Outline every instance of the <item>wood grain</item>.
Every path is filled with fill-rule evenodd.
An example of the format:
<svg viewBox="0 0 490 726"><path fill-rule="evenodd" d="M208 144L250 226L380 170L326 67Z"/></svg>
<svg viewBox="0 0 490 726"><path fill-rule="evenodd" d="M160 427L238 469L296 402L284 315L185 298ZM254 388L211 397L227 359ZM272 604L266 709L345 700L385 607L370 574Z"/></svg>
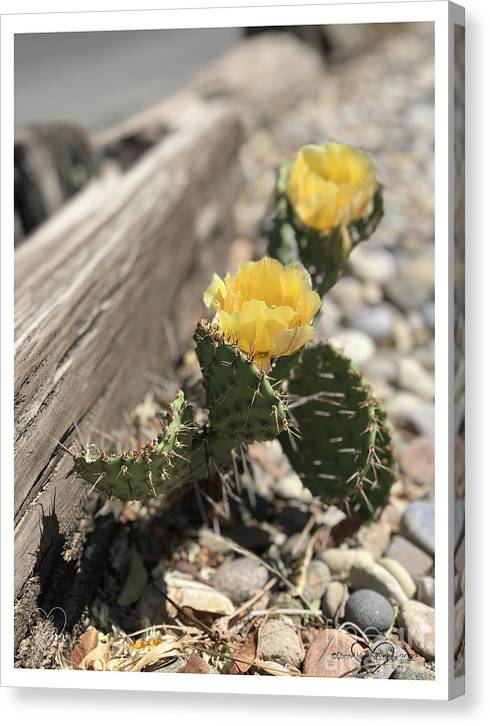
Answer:
<svg viewBox="0 0 490 726"><path fill-rule="evenodd" d="M202 290L216 264L225 263L225 246L232 238L232 203L239 185L237 155L241 139L241 124L232 112L209 108L186 126L169 134L125 174L92 185L15 252L15 346L15 592L18 596L31 574L37 572L44 557L61 536L67 544L75 523L83 511L86 488L71 475L71 459L57 442L67 446L74 440L75 421L82 437L88 436L91 426L108 431L122 424L124 413L141 400L148 385L148 374L162 375L184 340L188 340L200 311ZM176 340L167 339L173 328Z"/></svg>

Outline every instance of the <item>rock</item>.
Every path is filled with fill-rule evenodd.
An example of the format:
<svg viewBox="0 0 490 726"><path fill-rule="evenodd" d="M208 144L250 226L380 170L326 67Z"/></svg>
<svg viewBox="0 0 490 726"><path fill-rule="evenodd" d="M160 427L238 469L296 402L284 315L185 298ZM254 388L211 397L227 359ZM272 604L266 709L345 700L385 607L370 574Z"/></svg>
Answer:
<svg viewBox="0 0 490 726"><path fill-rule="evenodd" d="M362 647L353 637L342 631L334 629L325 629L317 632L314 636L307 651L303 666L303 673L308 676L338 678L356 673L360 668L363 651Z"/></svg>
<svg viewBox="0 0 490 726"><path fill-rule="evenodd" d="M281 554L285 564L289 565L303 556L306 551L308 544L308 537L303 536L302 532L297 532L288 537L281 549Z"/></svg>
<svg viewBox="0 0 490 726"><path fill-rule="evenodd" d="M387 524L392 532L398 532L402 516L406 508L407 504L404 500L392 496L386 506L383 510L380 517L380 522Z"/></svg>
<svg viewBox="0 0 490 726"><path fill-rule="evenodd" d="M461 597L456 604L454 610L454 654L457 654L463 642L465 622L465 604L464 597Z"/></svg>
<svg viewBox="0 0 490 726"><path fill-rule="evenodd" d="M424 402L417 405L412 411L407 421L416 433L428 436L434 438L435 430L435 421L434 404Z"/></svg>
<svg viewBox="0 0 490 726"><path fill-rule="evenodd" d="M385 638L378 638L368 645L368 649L362 660L363 668L373 677L379 679L385 679L390 678L397 666L408 661L409 656L399 645Z"/></svg>
<svg viewBox="0 0 490 726"><path fill-rule="evenodd" d="M390 678L397 680L435 680L435 672L418 665L410 663L402 663L396 667Z"/></svg>
<svg viewBox="0 0 490 726"><path fill-rule="evenodd" d="M372 555L368 552L362 549L346 550L330 548L323 551L319 556L328 566L332 575L349 575L352 566L356 564L359 565L363 564L368 565L374 562Z"/></svg>
<svg viewBox="0 0 490 726"><path fill-rule="evenodd" d="M331 338L331 343L338 348L357 365L362 366L374 356L376 349L374 344L370 337L361 331L344 329L339 331L336 335Z"/></svg>
<svg viewBox="0 0 490 726"><path fill-rule="evenodd" d="M271 610L303 610L305 606L303 602L300 599L293 596L288 592L284 591L273 595L271 598L269 608ZM301 625L302 617L301 615L288 614L287 617L294 624L298 626Z"/></svg>
<svg viewBox="0 0 490 726"><path fill-rule="evenodd" d="M346 276L339 279L330 291L329 296L340 308L343 313L347 316L352 316L361 306L363 302L363 291L362 284L355 278Z"/></svg>
<svg viewBox="0 0 490 726"><path fill-rule="evenodd" d="M410 425L413 412L420 404L420 399L413 394L412 393L400 392L388 399L385 403L385 409L388 416L393 423L405 428L408 422Z"/></svg>
<svg viewBox="0 0 490 726"><path fill-rule="evenodd" d="M362 630L367 632L368 636L373 633L383 633L387 631L392 624L394 612L392 607L388 600L377 592L366 589L362 589L354 592L346 602L344 619L354 623Z"/></svg>
<svg viewBox="0 0 490 726"><path fill-rule="evenodd" d="M305 657L305 650L302 642L292 622L288 619L281 617L274 617L263 621L258 630L257 655L260 659L267 661L274 661L286 665L292 665L299 668Z"/></svg>
<svg viewBox="0 0 490 726"><path fill-rule="evenodd" d="M460 498L456 497L454 504L454 546L456 550L460 542L464 529L465 515L464 502Z"/></svg>
<svg viewBox="0 0 490 726"><path fill-rule="evenodd" d="M245 557L240 557L229 562L226 562L218 567L212 579L213 586L222 593L229 597L235 605L239 605L248 600L255 594L264 587L268 580L268 571L257 560Z"/></svg>
<svg viewBox="0 0 490 726"><path fill-rule="evenodd" d="M273 484L273 490L274 494L279 497L285 499L296 499L300 500L302 499L305 488L299 476L295 472L291 472L286 475Z"/></svg>
<svg viewBox="0 0 490 726"><path fill-rule="evenodd" d="M397 273L388 280L385 289L387 297L402 309L410 309L422 307L433 296L434 280L434 257L432 253L419 255L399 255Z"/></svg>
<svg viewBox="0 0 490 726"><path fill-rule="evenodd" d="M406 354L410 353L414 347L414 338L411 327L406 319L401 315L396 315L393 325L393 336L396 349L399 353Z"/></svg>
<svg viewBox="0 0 490 726"><path fill-rule="evenodd" d="M396 271L396 264L390 252L383 248L373 243L366 242L355 247L349 258L349 265L355 276L364 281L383 284L389 281Z"/></svg>
<svg viewBox="0 0 490 726"><path fill-rule="evenodd" d="M421 397L433 401L435 389L433 376L414 358L406 357L399 360L399 383L400 387Z"/></svg>
<svg viewBox="0 0 490 726"><path fill-rule="evenodd" d="M405 603L401 608L399 616L400 625L405 628L404 639L415 651L431 661L435 656L435 612L433 608L423 603L412 600Z"/></svg>
<svg viewBox="0 0 490 726"><path fill-rule="evenodd" d="M235 611L233 604L227 596L210 587L203 583L193 581L185 578L174 573L168 573L165 577L169 598L182 608L189 608L199 612L203 612L215 615L232 615ZM178 614L176 608L168 601L166 605L169 617L174 617Z"/></svg>
<svg viewBox="0 0 490 726"><path fill-rule="evenodd" d="M328 583L331 578L331 574L327 564L320 559L315 559L310 562L307 568L305 581L305 585L303 593L304 597L309 601L320 600L324 594Z"/></svg>
<svg viewBox="0 0 490 726"><path fill-rule="evenodd" d="M413 598L417 589L416 585L413 579L400 562L388 557L384 557L379 560L379 564L383 566L399 583L409 599Z"/></svg>
<svg viewBox="0 0 490 726"><path fill-rule="evenodd" d="M333 620L339 619L344 617L345 606L348 596L347 586L343 583L339 581L332 581L327 584L325 593L322 602L322 610L326 618L329 618Z"/></svg>
<svg viewBox="0 0 490 726"><path fill-rule="evenodd" d="M434 502L429 500L421 499L413 502L408 506L402 518L400 530L404 536L416 545L420 547L433 557L435 546L435 515Z"/></svg>
<svg viewBox="0 0 490 726"><path fill-rule="evenodd" d="M360 537L363 548L371 554L375 559L381 556L389 544L390 540L391 529L386 523L380 522L375 522L364 529Z"/></svg>
<svg viewBox="0 0 490 726"><path fill-rule="evenodd" d="M330 298L324 297L322 303L320 315L317 325L317 333L320 339L329 338L335 334L339 327L342 316L342 313L338 307Z"/></svg>
<svg viewBox="0 0 490 726"><path fill-rule="evenodd" d="M369 381L374 382L393 383L398 378L398 367L396 362L392 356L384 355L379 352L376 356L369 361L364 367L364 374Z"/></svg>
<svg viewBox="0 0 490 726"><path fill-rule="evenodd" d="M423 485L431 487L434 485L435 471L435 459L434 442L432 437L419 436L414 438L398 455L398 461L406 475L417 484Z"/></svg>
<svg viewBox="0 0 490 726"><path fill-rule="evenodd" d="M398 582L385 568L378 564L373 562L368 564L352 566L349 578L353 590L373 590L382 595L391 602L401 605L409 600Z"/></svg>
<svg viewBox="0 0 490 726"><path fill-rule="evenodd" d="M379 341L388 339L392 336L394 320L394 314L390 306L383 304L373 306L366 306L359 309L350 319L352 326L362 331L375 341Z"/></svg>
<svg viewBox="0 0 490 726"><path fill-rule="evenodd" d="M435 604L435 581L433 577L427 576L417 578L417 592L416 599L433 608Z"/></svg>
<svg viewBox="0 0 490 726"><path fill-rule="evenodd" d="M395 560L402 564L412 577L415 579L420 576L427 574L433 567L433 559L422 550L404 537L400 535L395 535L392 538L389 546L386 551L385 556Z"/></svg>

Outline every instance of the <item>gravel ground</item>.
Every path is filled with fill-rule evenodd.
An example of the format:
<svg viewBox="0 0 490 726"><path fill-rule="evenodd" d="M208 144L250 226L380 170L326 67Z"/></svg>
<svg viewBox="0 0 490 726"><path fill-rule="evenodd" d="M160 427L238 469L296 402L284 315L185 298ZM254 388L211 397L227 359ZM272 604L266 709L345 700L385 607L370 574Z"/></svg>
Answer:
<svg viewBox="0 0 490 726"><path fill-rule="evenodd" d="M305 142L334 139L365 147L374 155L385 190L386 215L373 238L353 251L344 276L324 299L318 334L338 344L359 365L374 387L390 418L400 476L378 521L359 526L334 507L324 508L305 490L276 442L252 445L242 464L242 473L231 481L214 482L207 491L191 491L169 511L154 505L105 505L119 521L119 531L109 554L104 584L87 620L97 631L88 631L76 654L65 651L63 665L75 662L83 667L146 667L166 671L348 676L364 678L429 679L434 678L434 300L433 37L429 26L413 26L402 36L389 36L371 53L327 71L315 94L270 126L251 132L240 156L246 185L235 209L240 237L233 243L232 256L236 261L265 251L259 231L270 199L276 165ZM194 353L189 349L176 376L190 390L199 376ZM140 428L152 427L152 398L137 412ZM455 601L461 601L465 582L459 571L455 584ZM164 400L171 396L172 383L158 392ZM455 640L461 649L462 627Z"/></svg>

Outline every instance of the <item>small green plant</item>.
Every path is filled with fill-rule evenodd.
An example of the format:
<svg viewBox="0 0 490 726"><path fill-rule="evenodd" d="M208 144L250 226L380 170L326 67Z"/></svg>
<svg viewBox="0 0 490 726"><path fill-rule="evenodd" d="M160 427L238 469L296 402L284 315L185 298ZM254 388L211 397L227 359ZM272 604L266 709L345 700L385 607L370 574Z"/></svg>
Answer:
<svg viewBox="0 0 490 726"><path fill-rule="evenodd" d="M279 437L285 452L306 486L326 503L334 503L350 512L371 516L385 503L394 479L390 438L384 415L367 382L349 359L327 342L312 342L315 332L313 322L322 302L312 283L321 293L333 284L355 241L365 237L376 225L382 213L381 190L366 154L346 147L332 150L328 145L314 157L315 169L326 174L331 163L338 188L309 177L311 160L300 155L294 165L280 171L275 225L271 231L270 248L281 260L265 257L259 261L243 263L235 276L228 274L223 280L216 275L204 295L205 304L214 312L213 322L199 321L194 337L206 395L208 418L204 426L195 423L193 409L180 391L169 410L158 437L141 448L118 455L108 455L91 447L73 454L75 470L98 492L125 500L143 499L165 495L189 482L202 480L229 466L234 453L250 443ZM289 225L287 234L294 237L300 260L285 259L290 254L277 238L283 224ZM321 226L322 231L306 225L306 221ZM302 262L307 264L313 273L312 278Z"/></svg>

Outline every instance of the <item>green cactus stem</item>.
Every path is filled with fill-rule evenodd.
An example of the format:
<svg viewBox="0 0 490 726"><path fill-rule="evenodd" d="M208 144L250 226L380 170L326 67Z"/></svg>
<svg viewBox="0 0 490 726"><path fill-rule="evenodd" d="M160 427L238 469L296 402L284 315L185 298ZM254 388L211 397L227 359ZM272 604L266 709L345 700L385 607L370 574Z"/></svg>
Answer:
<svg viewBox="0 0 490 726"><path fill-rule="evenodd" d="M308 227L298 218L286 194L287 183L291 162L284 162L279 168L276 180L276 193L274 213L264 226L268 241L268 254L286 265L299 259L311 275L313 286L321 296L326 293L335 283L352 249L360 242L369 238L377 227L383 216L383 186L378 183L373 200L372 210L369 215L353 222L346 227L338 227L327 234L322 234L316 230Z"/></svg>
<svg viewBox="0 0 490 726"><path fill-rule="evenodd" d="M394 480L393 470L394 462L384 413L375 399L369 385L349 359L329 344L322 342L315 346L303 349L296 357L288 383L289 412L291 433L296 429L297 436L282 434L280 439L288 458L306 486L326 503L341 506L349 513L358 513L364 516L371 516L385 503Z"/></svg>
<svg viewBox="0 0 490 726"><path fill-rule="evenodd" d="M196 437L196 430L192 421L192 409L185 400L183 392L180 391L171 406L170 412L164 421L162 433L155 439L139 449L126 452L120 455L108 455L92 447L74 454L74 469L94 489L103 494L116 497L125 501L132 500L146 499L168 493L176 487L192 479L195 470L201 467L203 458L202 445Z"/></svg>
<svg viewBox="0 0 490 726"><path fill-rule="evenodd" d="M287 421L285 405L279 393L275 391L269 377L249 358L234 345L226 342L214 325L202 320L198 325L194 336L198 358L202 370L210 418L210 430L222 438L230 450L242 444L274 438L287 428Z"/></svg>

